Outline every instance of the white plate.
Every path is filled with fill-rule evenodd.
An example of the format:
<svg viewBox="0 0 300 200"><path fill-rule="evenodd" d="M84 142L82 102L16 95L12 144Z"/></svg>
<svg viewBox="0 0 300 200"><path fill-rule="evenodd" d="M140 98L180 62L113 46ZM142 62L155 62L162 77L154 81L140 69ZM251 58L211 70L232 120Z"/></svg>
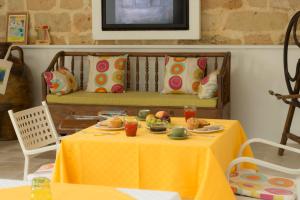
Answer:
<svg viewBox="0 0 300 200"><path fill-rule="evenodd" d="M163 134L168 132L171 130L168 128L167 127L165 131L151 131L149 126L148 125L144 126L146 127L146 129L150 130L148 131L154 134Z"/></svg>
<svg viewBox="0 0 300 200"><path fill-rule="evenodd" d="M169 132L169 130L168 129L164 131L151 131L149 128L149 132L153 134L164 134Z"/></svg>
<svg viewBox="0 0 300 200"><path fill-rule="evenodd" d="M123 126L119 128L111 128L106 126L102 126L98 124L97 124L93 127L100 129L100 130L109 131L115 131L122 130L126 127Z"/></svg>
<svg viewBox="0 0 300 200"><path fill-rule="evenodd" d="M204 126L206 127L190 130L188 128L188 131L195 133L212 133L224 130L224 126L220 125L211 125L209 126Z"/></svg>

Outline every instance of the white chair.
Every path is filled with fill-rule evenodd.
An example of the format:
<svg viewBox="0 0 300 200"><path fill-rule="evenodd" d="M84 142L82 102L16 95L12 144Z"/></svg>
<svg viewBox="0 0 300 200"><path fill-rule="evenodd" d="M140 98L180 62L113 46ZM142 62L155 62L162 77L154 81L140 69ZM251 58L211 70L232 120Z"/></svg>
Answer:
<svg viewBox="0 0 300 200"><path fill-rule="evenodd" d="M254 138L249 140L243 144L240 150L238 158L232 161L229 166L227 170L227 177L233 190L235 194L252 197L259 199L273 199L290 200L294 200L300 197L300 169L294 169L286 167L250 157L242 157L245 148L251 144L256 143L261 143L269 145L287 150L300 154L300 150L295 148L279 144L273 142L258 138ZM293 179L278 177L260 173L255 170L249 170L241 169L240 164L242 163L249 163L276 171L291 175L294 177ZM232 170L236 167L235 171Z"/></svg>
<svg viewBox="0 0 300 200"><path fill-rule="evenodd" d="M15 113L11 110L8 111L11 120L21 147L25 158L24 171L24 180L26 180L39 176L50 178L54 164L50 164L42 166L36 173L28 175L30 157L42 153L50 151L57 150L59 146L59 139L51 116L46 102L42 102L41 106L36 107L18 112Z"/></svg>

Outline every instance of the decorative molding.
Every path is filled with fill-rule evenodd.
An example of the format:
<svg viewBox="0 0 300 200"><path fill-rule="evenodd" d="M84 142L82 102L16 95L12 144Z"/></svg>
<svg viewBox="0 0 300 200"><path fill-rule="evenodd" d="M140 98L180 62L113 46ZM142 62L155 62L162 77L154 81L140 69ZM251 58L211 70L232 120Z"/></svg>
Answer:
<svg viewBox="0 0 300 200"><path fill-rule="evenodd" d="M166 51L177 50L196 50L203 49L207 50L212 50L229 49L227 50L236 49L282 49L283 51L283 45L19 45L24 49L56 49L60 50L65 49L80 50L89 49L98 49L109 50L107 49L115 50L119 50L119 51L123 49L130 50L162 50ZM295 45L293 45L288 48L292 49L296 49L299 48Z"/></svg>

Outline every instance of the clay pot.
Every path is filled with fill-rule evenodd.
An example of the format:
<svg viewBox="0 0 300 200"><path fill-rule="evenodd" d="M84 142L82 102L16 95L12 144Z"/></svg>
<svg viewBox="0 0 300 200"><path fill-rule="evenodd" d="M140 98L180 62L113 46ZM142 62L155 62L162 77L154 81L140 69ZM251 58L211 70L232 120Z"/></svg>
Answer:
<svg viewBox="0 0 300 200"><path fill-rule="evenodd" d="M0 94L0 140L11 140L16 139L16 136L10 120L7 111L13 108L14 112L26 109L31 106L32 99L30 91L30 84L28 76L29 73L27 72L28 68L23 60L23 52L21 48L18 48L17 51L19 51L19 57L14 57L12 56L8 59L14 63L10 73L7 85L6 93L4 95ZM9 44L5 43L4 44L0 43L0 55L4 57L9 46Z"/></svg>

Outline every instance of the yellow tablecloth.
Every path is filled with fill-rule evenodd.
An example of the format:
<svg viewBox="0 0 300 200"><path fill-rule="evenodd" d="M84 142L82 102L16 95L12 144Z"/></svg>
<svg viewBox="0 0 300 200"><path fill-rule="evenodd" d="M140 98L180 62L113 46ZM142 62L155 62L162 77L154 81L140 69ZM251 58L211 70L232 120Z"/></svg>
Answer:
<svg viewBox="0 0 300 200"><path fill-rule="evenodd" d="M109 199L116 200L132 200L134 199L127 195L112 188L100 186L77 185L67 184L51 184L51 191L53 200L101 200L111 200ZM32 187L26 186L25 187L21 187L9 189L0 189L0 199L7 200L30 200L31 188Z"/></svg>
<svg viewBox="0 0 300 200"><path fill-rule="evenodd" d="M62 140L61 146L57 157L53 181L65 183L94 184L116 187L135 188L158 190L177 191L184 197L206 200L230 200L235 198L232 192L224 174L228 164L236 157L241 145L246 139L245 133L238 121L225 120L207 120L213 124L219 124L224 125L225 130L221 132L210 134L195 134L186 140L170 140L165 134L161 135L151 134L146 128L144 123L141 124L142 128L138 128L138 136L133 138L127 137L123 131L118 132L114 135L100 136L96 133L101 131L96 128L92 127L71 136L69 136ZM172 118L172 125L185 125L184 118ZM253 154L249 148L245 153L250 156Z"/></svg>

